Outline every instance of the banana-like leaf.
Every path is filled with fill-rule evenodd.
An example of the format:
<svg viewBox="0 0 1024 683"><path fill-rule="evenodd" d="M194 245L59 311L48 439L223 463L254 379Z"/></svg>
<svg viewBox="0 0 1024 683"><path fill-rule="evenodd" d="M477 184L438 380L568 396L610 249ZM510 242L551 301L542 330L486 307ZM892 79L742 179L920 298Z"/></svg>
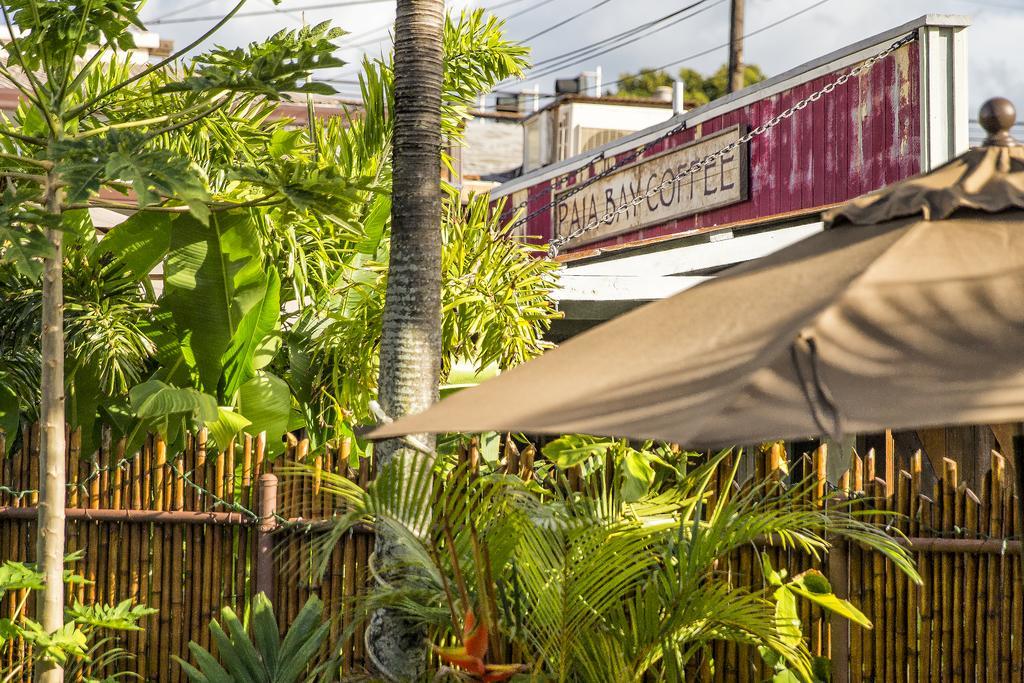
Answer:
<svg viewBox="0 0 1024 683"><path fill-rule="evenodd" d="M242 384L239 390L237 404L240 414L251 422L244 430L254 436L266 431L267 439L267 453L272 457L281 453L284 447L281 438L288 430L291 407L291 394L288 385L284 380L269 373L262 373Z"/></svg>
<svg viewBox="0 0 1024 683"><path fill-rule="evenodd" d="M263 295L253 307L244 314L233 333L222 360L224 371L224 395L230 399L243 383L256 375L257 365L264 368L272 359L273 353L267 353L268 339L277 338L273 333L280 317L280 278L275 270L270 270L264 281Z"/></svg>
<svg viewBox="0 0 1024 683"><path fill-rule="evenodd" d="M216 420L206 422L205 424L219 451L226 450L232 439L252 422L229 407L218 407Z"/></svg>
<svg viewBox="0 0 1024 683"><path fill-rule="evenodd" d="M186 414L199 421L208 422L218 419L218 407L215 399L211 396L190 388L179 388L168 385L158 380L150 380L132 388L129 393L129 400L136 415L141 419L158 418Z"/></svg>
<svg viewBox="0 0 1024 683"><path fill-rule="evenodd" d="M188 340L202 386L209 392L218 391L225 400L225 377L230 377L233 384L252 364L252 358L241 353L244 342L227 358L234 337L249 312L264 306L267 298L269 277L263 270L258 249L258 240L252 221L247 214L218 215L212 216L209 228L188 215L173 220L171 246L165 261L166 289L159 306L171 312L179 334ZM253 331L261 327L263 315L257 315L258 320L253 322Z"/></svg>
<svg viewBox="0 0 1024 683"><path fill-rule="evenodd" d="M110 230L98 244L96 248L98 252L111 254L120 265L134 278L140 280L148 276L164 258L170 246L171 232L171 215L167 213L139 211Z"/></svg>

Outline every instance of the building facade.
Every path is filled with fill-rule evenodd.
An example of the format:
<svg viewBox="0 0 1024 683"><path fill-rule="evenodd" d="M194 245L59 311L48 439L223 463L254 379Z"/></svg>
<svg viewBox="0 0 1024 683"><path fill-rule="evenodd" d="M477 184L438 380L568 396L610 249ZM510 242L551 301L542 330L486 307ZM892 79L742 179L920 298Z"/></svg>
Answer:
<svg viewBox="0 0 1024 683"><path fill-rule="evenodd" d="M711 278L727 267L765 255L824 229L819 217L823 210L933 168L966 150L970 142L967 91L967 17L929 14L853 44L699 108L669 118L643 130L533 170L496 188L491 196L507 220L518 220L520 233L543 248L554 242L563 268L558 298L564 317L552 332L557 342L643 303L669 296ZM981 455L994 448L1009 452L1004 429L997 425L868 435L836 446L896 450L905 456L921 448L937 472L943 456L959 460L963 480L972 483Z"/></svg>

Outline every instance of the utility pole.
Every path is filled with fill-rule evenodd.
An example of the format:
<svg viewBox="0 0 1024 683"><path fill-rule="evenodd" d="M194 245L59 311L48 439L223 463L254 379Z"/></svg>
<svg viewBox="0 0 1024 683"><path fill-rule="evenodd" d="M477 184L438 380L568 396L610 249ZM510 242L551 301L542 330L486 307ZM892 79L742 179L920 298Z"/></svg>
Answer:
<svg viewBox="0 0 1024 683"><path fill-rule="evenodd" d="M731 93L744 88L743 41L745 0L731 0L730 44L729 57L729 69L728 92Z"/></svg>

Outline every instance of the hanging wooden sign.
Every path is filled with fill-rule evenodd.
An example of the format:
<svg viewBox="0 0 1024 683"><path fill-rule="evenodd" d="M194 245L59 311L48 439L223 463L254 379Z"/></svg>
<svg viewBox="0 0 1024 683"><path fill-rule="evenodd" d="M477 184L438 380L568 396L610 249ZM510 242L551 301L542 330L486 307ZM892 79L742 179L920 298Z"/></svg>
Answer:
<svg viewBox="0 0 1024 683"><path fill-rule="evenodd" d="M728 153L715 158L702 168L671 182L666 182L680 175L695 162L699 161L738 141L745 133L745 126L734 126L631 164L573 194L571 186L555 197L564 196L554 207L553 223L555 236L564 236L596 220L601 221L600 226L567 243L573 246L637 230L650 225L662 225L671 220L743 201L748 198L748 143L739 145ZM630 208L621 212L616 210L627 203ZM645 197L638 204L632 204L637 197ZM644 195L658 188L649 198ZM604 218L609 214L615 214L609 219Z"/></svg>

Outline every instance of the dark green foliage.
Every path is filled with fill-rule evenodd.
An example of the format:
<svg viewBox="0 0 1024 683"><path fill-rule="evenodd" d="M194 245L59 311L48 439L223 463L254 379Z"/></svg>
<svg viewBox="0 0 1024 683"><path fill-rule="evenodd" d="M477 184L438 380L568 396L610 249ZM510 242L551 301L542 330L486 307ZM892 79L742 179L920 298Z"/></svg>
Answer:
<svg viewBox="0 0 1024 683"><path fill-rule="evenodd" d="M98 192L103 185L116 181L128 184L136 195L139 207L149 207L159 203L163 197L171 197L187 206L199 220L207 221L209 196L200 175L187 158L148 145L149 136L137 130L111 130L103 134L55 143L53 147L56 168L66 185L67 201L72 204L83 201Z"/></svg>
<svg viewBox="0 0 1024 683"><path fill-rule="evenodd" d="M125 51L135 47L133 36L126 30L131 26L144 30L137 13L142 3L137 0L6 0L4 4L12 22L30 35L23 39L5 44L9 63L22 64L31 70L38 70L46 65L68 63L72 57L82 58L91 46L106 43Z"/></svg>
<svg viewBox="0 0 1024 683"><path fill-rule="evenodd" d="M686 67L680 69L677 78L682 82L687 103L699 106L724 96L728 91L728 65L723 65L709 76L705 77L696 70ZM611 97L653 97L659 86L671 86L675 80L668 72L661 70L643 69L635 74L622 74L617 90ZM744 65L744 87L763 81L766 77L757 65Z"/></svg>
<svg viewBox="0 0 1024 683"><path fill-rule="evenodd" d="M168 83L159 92L194 92L215 93L221 91L256 94L271 99L291 99L291 93L332 94L336 91L326 83L310 82L306 80L314 70L344 66L344 62L333 54L338 48L333 42L345 34L343 30L330 27L329 21L295 30L282 30L260 43L251 43L245 48L217 48L197 58L192 75L180 81Z"/></svg>
<svg viewBox="0 0 1024 683"><path fill-rule="evenodd" d="M305 675L326 640L330 626L322 620L323 605L317 596L311 596L290 626L283 640L279 637L277 621L270 600L262 592L254 598L246 622L251 621L251 639L245 625L229 607L221 611L221 622L214 620L210 625L210 630L217 647L217 657L194 642L188 643L196 666L174 657L193 683L246 683L252 681L267 683L291 683L306 679Z"/></svg>
<svg viewBox="0 0 1024 683"><path fill-rule="evenodd" d="M38 664L45 660L58 662L63 666L68 679L96 683L124 678L127 674L121 673L102 679L95 678L92 670L113 669L133 657L115 645L118 633L141 630L137 622L157 611L128 599L114 605L85 605L76 600L65 612L65 625L55 632L47 633L40 624L25 613L26 604L30 604L31 593L45 590L44 578L35 565L11 561L0 563L0 599L10 592L24 591L12 605L13 613L0 619L0 648L20 642L32 648L32 658L16 657L10 666L0 665L0 681L21 680L20 674L32 663ZM80 584L86 581L70 570L64 570L65 584ZM64 560L69 564L81 559L81 554L74 554Z"/></svg>

